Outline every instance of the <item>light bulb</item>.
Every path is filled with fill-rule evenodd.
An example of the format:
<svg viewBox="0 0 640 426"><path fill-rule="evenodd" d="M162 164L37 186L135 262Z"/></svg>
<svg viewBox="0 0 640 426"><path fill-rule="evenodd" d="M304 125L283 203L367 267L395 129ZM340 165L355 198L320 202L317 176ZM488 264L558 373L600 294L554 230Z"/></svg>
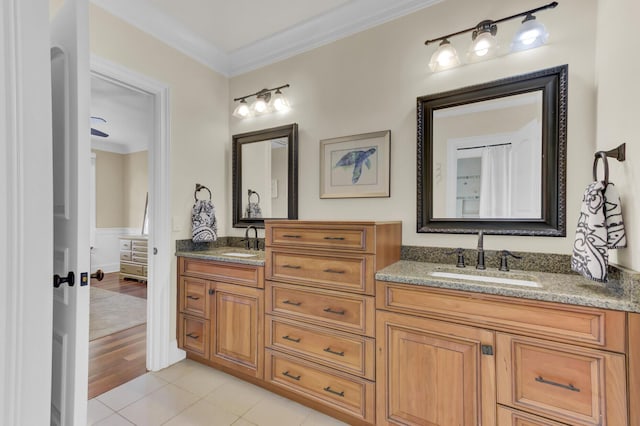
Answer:
<svg viewBox="0 0 640 426"><path fill-rule="evenodd" d="M261 97L259 96L253 103L251 107L253 111L259 114L262 113L266 112L267 108L267 104L265 100Z"/></svg>
<svg viewBox="0 0 640 426"><path fill-rule="evenodd" d="M546 43L549 35L544 25L536 20L535 16L529 14L523 21L521 26L515 35L511 44L511 51L519 51L538 47Z"/></svg>
<svg viewBox="0 0 640 426"><path fill-rule="evenodd" d="M478 35L472 43L469 53L473 56L480 58L487 57L489 53L491 53L497 49L497 43L495 37L488 33L489 32L485 32Z"/></svg>
<svg viewBox="0 0 640 426"><path fill-rule="evenodd" d="M245 118L249 116L251 112L249 107L245 99L242 99L239 104L235 109L232 115L238 118Z"/></svg>
<svg viewBox="0 0 640 426"><path fill-rule="evenodd" d="M290 106L288 101L286 97L282 94L280 90L278 89L273 96L271 101L273 108L277 111L281 112L285 112L290 110Z"/></svg>
<svg viewBox="0 0 640 426"><path fill-rule="evenodd" d="M430 69L434 72L454 67L460 64L459 58L455 49L448 40L444 39L440 44L438 48L431 57L429 65Z"/></svg>

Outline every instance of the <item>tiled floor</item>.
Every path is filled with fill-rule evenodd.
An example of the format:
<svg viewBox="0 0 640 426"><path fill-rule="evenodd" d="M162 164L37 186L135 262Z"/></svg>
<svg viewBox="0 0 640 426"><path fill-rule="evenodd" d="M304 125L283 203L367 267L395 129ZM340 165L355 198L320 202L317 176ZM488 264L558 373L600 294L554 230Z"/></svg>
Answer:
<svg viewBox="0 0 640 426"><path fill-rule="evenodd" d="M212 426L232 425L236 426L257 425L261 426L316 425L344 425L344 423L246 382L211 368L189 360L184 360L159 372L148 373L120 386L89 401L87 425L114 426L129 425Z"/></svg>

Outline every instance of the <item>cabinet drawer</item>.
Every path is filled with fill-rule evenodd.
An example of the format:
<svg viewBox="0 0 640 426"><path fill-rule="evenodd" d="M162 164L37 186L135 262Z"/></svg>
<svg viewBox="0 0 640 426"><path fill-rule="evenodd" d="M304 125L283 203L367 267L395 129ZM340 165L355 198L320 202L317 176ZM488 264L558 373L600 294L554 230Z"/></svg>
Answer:
<svg viewBox="0 0 640 426"><path fill-rule="evenodd" d="M335 331L267 315L266 320L266 345L291 354L308 358L313 361L373 380L375 376L375 341L369 338Z"/></svg>
<svg viewBox="0 0 640 426"><path fill-rule="evenodd" d="M209 358L209 321L205 319L188 316L189 315L179 314L179 339L180 347L185 350L190 351L205 358Z"/></svg>
<svg viewBox="0 0 640 426"><path fill-rule="evenodd" d="M289 282L353 292L374 294L374 255L337 256L333 254L312 254L266 249L266 279Z"/></svg>
<svg viewBox="0 0 640 426"><path fill-rule="evenodd" d="M205 280L193 278L184 278L180 278L179 298L180 304L180 312L187 314L197 316L208 319L209 315L210 298L208 293L209 287L209 283Z"/></svg>
<svg viewBox="0 0 640 426"><path fill-rule="evenodd" d="M146 275L145 271L145 267L142 265L127 263L122 263L121 261L120 268L120 272L126 274L137 275L142 276Z"/></svg>
<svg viewBox="0 0 640 426"><path fill-rule="evenodd" d="M123 250L130 250L132 246L131 241L132 240L126 239L121 239L120 242L120 249Z"/></svg>
<svg viewBox="0 0 640 426"><path fill-rule="evenodd" d="M343 294L338 292L277 283L267 281L267 312L280 314L286 316L307 321L320 325L365 335L373 336L375 323L375 302L373 297L350 294Z"/></svg>
<svg viewBox="0 0 640 426"><path fill-rule="evenodd" d="M626 344L625 339L626 321L624 312L546 302L528 300L451 290L436 289L388 282L377 281L377 308L380 309L424 316L467 324L472 324L501 331L521 333L565 343L573 343L611 350L624 353Z"/></svg>
<svg viewBox="0 0 640 426"><path fill-rule="evenodd" d="M131 243L131 247L133 250L146 252L147 250L148 242L145 240L132 240Z"/></svg>
<svg viewBox="0 0 640 426"><path fill-rule="evenodd" d="M264 267L248 265L226 262L220 262L182 257L179 257L179 274L184 275L242 285L263 288L264 286Z"/></svg>
<svg viewBox="0 0 640 426"><path fill-rule="evenodd" d="M266 370L265 378L268 382L294 392L301 394L306 397L323 403L333 408L372 423L375 419L375 384L369 381L342 373L301 360L271 351L266 349Z"/></svg>
<svg viewBox="0 0 640 426"><path fill-rule="evenodd" d="M120 254L120 260L129 261L131 261L132 257L132 253L129 251L121 251Z"/></svg>
<svg viewBox="0 0 640 426"><path fill-rule="evenodd" d="M502 334L496 336L497 344L497 364L498 402L502 404L534 413L573 425L622 425L627 424L625 365L625 356L597 350L583 348L529 338Z"/></svg>
<svg viewBox="0 0 640 426"><path fill-rule="evenodd" d="M374 247L374 226L360 225L353 225L325 224L317 223L310 227L298 223L292 224L281 223L267 226L265 235L267 246L298 247L321 249L341 250L365 252L372 252Z"/></svg>
<svg viewBox="0 0 640 426"><path fill-rule="evenodd" d="M146 254L142 255L135 253L133 253L131 257L131 261L138 263L141 263L146 264L147 262L147 258Z"/></svg>
<svg viewBox="0 0 640 426"><path fill-rule="evenodd" d="M551 420L515 410L514 410L498 405L497 412L497 417L498 419L497 426L568 426L564 423L559 423Z"/></svg>

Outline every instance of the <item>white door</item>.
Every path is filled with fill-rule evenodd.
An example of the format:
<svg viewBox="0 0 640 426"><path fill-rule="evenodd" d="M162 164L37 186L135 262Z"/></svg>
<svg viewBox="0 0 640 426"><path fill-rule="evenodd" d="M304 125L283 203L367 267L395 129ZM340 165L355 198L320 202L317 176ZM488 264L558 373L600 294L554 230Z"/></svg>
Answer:
<svg viewBox="0 0 640 426"><path fill-rule="evenodd" d="M87 0L66 0L51 24L51 54L52 82L54 239L53 256L54 274L66 278L71 271L75 276L75 284L64 283L53 290L53 330L51 420L51 425L86 425L88 361L89 290L87 274L90 270L89 241L90 129L89 123L90 83L89 77L88 12Z"/></svg>

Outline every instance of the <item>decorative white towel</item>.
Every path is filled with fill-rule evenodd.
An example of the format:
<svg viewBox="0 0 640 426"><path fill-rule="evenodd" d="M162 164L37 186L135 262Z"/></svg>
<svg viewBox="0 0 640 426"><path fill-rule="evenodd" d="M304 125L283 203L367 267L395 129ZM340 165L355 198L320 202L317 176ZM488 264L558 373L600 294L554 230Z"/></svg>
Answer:
<svg viewBox="0 0 640 426"><path fill-rule="evenodd" d="M215 214L215 208L210 200L196 200L192 209L192 242L208 242L217 240L217 222Z"/></svg>
<svg viewBox="0 0 640 426"><path fill-rule="evenodd" d="M626 239L619 196L613 184L609 183L606 188L603 182L598 181L588 185L583 196L583 201L577 227L571 264L573 270L592 280L600 282L607 282L608 254L608 249L626 247Z"/></svg>

